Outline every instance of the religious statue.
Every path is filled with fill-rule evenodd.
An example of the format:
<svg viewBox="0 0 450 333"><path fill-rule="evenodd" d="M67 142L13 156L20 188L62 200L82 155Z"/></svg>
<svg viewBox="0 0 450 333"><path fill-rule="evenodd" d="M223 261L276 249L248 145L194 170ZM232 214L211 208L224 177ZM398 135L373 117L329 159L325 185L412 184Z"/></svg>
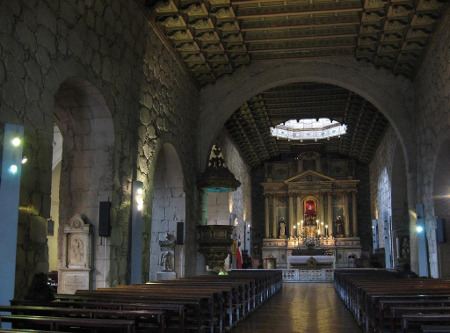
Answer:
<svg viewBox="0 0 450 333"><path fill-rule="evenodd" d="M343 222L341 218L341 216L338 216L335 221L336 235L337 236L341 236L342 238L343 232Z"/></svg>
<svg viewBox="0 0 450 333"><path fill-rule="evenodd" d="M167 247L172 248L175 246L175 242L176 240L175 236L167 232L165 236L165 239L159 239L159 246L162 247Z"/></svg>
<svg viewBox="0 0 450 333"><path fill-rule="evenodd" d="M402 258L410 259L410 246L408 237L403 237L402 243L401 246L401 254Z"/></svg>
<svg viewBox="0 0 450 333"><path fill-rule="evenodd" d="M279 224L279 238L281 239L285 238L286 234L286 230L284 218L281 218Z"/></svg>
<svg viewBox="0 0 450 333"><path fill-rule="evenodd" d="M161 256L161 266L163 267L163 271L167 272L168 271L172 271L172 266L171 259L172 255L171 252L167 251L165 251Z"/></svg>
<svg viewBox="0 0 450 333"><path fill-rule="evenodd" d="M83 249L83 245L80 239L74 238L71 245L70 252L71 250L70 254L71 262L73 263L77 263L82 261L84 253Z"/></svg>

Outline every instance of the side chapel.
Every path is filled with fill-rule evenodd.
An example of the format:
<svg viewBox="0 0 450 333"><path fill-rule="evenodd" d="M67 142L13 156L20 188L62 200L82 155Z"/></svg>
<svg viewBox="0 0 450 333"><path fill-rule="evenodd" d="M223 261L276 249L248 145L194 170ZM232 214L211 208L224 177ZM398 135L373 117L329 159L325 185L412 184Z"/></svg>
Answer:
<svg viewBox="0 0 450 333"><path fill-rule="evenodd" d="M295 261L296 257L308 259L312 256L317 259L326 255L330 256L329 267L353 267L354 259L361 257L361 247L358 235L357 210L357 187L359 180L355 178L354 161L350 159L321 157L318 152L308 152L300 154L294 161L283 161L269 162L265 164L265 181L261 184L264 188L265 210L265 237L263 241L262 254L266 267L271 266L273 262L278 268L288 268L295 267L294 262L298 265L301 261Z"/></svg>

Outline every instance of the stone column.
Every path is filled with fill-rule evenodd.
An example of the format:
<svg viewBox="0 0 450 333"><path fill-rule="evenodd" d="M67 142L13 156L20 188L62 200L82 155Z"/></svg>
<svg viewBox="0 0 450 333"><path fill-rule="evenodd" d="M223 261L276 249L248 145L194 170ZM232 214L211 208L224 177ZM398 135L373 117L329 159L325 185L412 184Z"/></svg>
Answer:
<svg viewBox="0 0 450 333"><path fill-rule="evenodd" d="M303 219L302 210L302 203L300 198L297 194L296 199L297 207L296 222L296 223L301 221ZM298 226L297 224L298 230L298 235L301 236L302 236L302 226L301 222Z"/></svg>
<svg viewBox="0 0 450 333"><path fill-rule="evenodd" d="M333 223L332 204L332 193L330 192L328 192L327 196L327 200L328 210L327 208L328 214L328 222L327 220L328 226L328 235L331 236L333 235Z"/></svg>
<svg viewBox="0 0 450 333"><path fill-rule="evenodd" d="M291 192L289 195L289 230L293 230L293 226L296 224L294 212L294 206L293 195Z"/></svg>
<svg viewBox="0 0 450 333"><path fill-rule="evenodd" d="M273 203L272 228L272 238L276 238L277 236L277 199L278 201L277 195L273 195Z"/></svg>
<svg viewBox="0 0 450 333"><path fill-rule="evenodd" d="M357 221L356 210L356 192L352 192L352 215L353 233L353 237L357 237L358 235Z"/></svg>
<svg viewBox="0 0 450 333"><path fill-rule="evenodd" d="M345 231L345 237L349 237L350 235L350 230L349 216L348 211L349 213L348 204L348 194L346 191L344 194L343 192L344 198L344 208L343 206L344 214L344 223L345 227L344 233Z"/></svg>
<svg viewBox="0 0 450 333"><path fill-rule="evenodd" d="M204 189L203 188L200 192L201 200L201 217L199 222L201 222L199 224L203 226L207 225L208 207L208 192Z"/></svg>
<svg viewBox="0 0 450 333"><path fill-rule="evenodd" d="M270 219L269 212L269 196L267 193L265 196L265 238L269 238L270 234L270 227L269 223Z"/></svg>

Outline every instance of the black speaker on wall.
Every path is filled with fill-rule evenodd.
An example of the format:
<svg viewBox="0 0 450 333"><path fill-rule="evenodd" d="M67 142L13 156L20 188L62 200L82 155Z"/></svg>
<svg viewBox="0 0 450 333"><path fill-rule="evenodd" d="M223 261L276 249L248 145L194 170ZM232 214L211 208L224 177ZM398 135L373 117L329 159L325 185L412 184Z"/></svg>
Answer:
<svg viewBox="0 0 450 333"><path fill-rule="evenodd" d="M100 202L99 215L99 236L105 237L109 237L110 235L110 214L111 202L107 201L109 202Z"/></svg>
<svg viewBox="0 0 450 333"><path fill-rule="evenodd" d="M445 220L441 218L437 218L436 221L436 238L438 243L444 243L446 242L445 235Z"/></svg>
<svg viewBox="0 0 450 333"><path fill-rule="evenodd" d="M177 233L176 244L180 245L184 244L184 222L177 222Z"/></svg>

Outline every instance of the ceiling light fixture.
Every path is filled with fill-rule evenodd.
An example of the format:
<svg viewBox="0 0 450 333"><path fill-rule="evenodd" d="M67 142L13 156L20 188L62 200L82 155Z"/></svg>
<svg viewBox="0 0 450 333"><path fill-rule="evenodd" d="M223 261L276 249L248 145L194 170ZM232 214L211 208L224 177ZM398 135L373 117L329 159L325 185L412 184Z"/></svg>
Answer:
<svg viewBox="0 0 450 333"><path fill-rule="evenodd" d="M346 134L347 126L336 121L325 118L320 118L318 119L299 119L301 120L292 119L279 124L274 127L270 127L271 135L279 139L279 138L291 140L300 140L301 143L304 140L312 140L316 141L320 139L328 139L332 137L339 137L342 135Z"/></svg>

